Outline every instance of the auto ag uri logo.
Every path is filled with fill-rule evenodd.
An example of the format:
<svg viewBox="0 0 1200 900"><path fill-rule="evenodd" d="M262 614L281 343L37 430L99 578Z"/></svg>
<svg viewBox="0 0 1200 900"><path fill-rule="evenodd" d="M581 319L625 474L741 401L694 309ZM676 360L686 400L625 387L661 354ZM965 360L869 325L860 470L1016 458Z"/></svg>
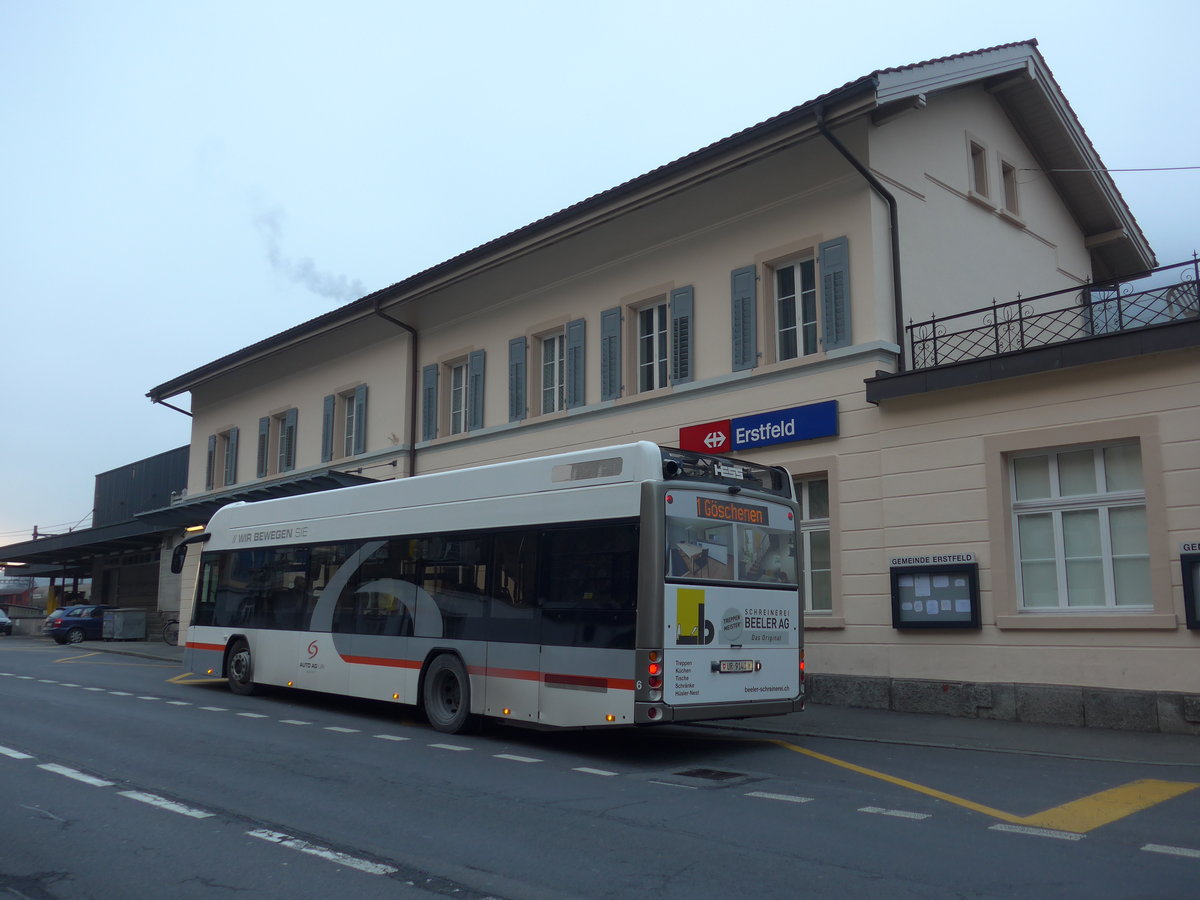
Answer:
<svg viewBox="0 0 1200 900"><path fill-rule="evenodd" d="M319 650L318 644L316 640L313 640L308 646L307 650L308 650L309 659L313 659L318 654Z"/></svg>

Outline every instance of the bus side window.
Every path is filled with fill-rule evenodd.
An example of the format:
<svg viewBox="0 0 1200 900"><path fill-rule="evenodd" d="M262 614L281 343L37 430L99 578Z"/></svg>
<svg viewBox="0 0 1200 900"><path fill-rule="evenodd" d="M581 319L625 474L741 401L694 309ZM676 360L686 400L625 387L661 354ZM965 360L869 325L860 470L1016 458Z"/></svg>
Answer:
<svg viewBox="0 0 1200 900"><path fill-rule="evenodd" d="M530 530L500 532L495 536L488 627L490 640L537 643L539 639L539 611L537 607L536 561L537 533Z"/></svg>

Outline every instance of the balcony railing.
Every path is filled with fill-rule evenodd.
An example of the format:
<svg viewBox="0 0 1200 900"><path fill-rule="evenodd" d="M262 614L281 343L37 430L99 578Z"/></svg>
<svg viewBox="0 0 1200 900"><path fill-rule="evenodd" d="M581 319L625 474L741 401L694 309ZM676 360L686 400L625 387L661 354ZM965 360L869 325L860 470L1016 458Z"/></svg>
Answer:
<svg viewBox="0 0 1200 900"><path fill-rule="evenodd" d="M1200 258L1156 269L1136 279L1091 284L1016 300L930 320L907 325L912 369L924 369L963 361L981 359L1007 353L1200 317Z"/></svg>

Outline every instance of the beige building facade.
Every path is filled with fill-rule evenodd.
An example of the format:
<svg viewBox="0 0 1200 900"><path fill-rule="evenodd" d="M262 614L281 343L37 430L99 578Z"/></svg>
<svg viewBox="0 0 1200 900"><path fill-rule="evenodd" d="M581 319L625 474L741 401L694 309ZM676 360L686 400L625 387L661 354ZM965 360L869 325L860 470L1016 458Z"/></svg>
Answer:
<svg viewBox="0 0 1200 900"><path fill-rule="evenodd" d="M676 447L709 424L778 417L835 400L834 427L811 437L782 428L758 441L727 434L736 454L791 470L802 502L808 666L816 700L971 715L1200 732L1200 630L1188 628L1182 548L1200 538L1200 429L1195 291L1156 296L1153 316L1099 322L1116 300L1096 285L1153 268L1154 256L1033 43L1021 43L878 72L332 312L157 386L148 396L161 403L190 392L193 427L187 504L237 497L255 485L298 484L332 471L382 480L643 438ZM978 580L968 627L912 627L912 613L952 575L913 567L925 560L957 560ZM1036 298L988 317L966 340L995 339L983 352L942 361L913 337L955 333L937 320L1021 297ZM1058 321L1057 339L1013 346L1012 315L1017 323Z"/></svg>

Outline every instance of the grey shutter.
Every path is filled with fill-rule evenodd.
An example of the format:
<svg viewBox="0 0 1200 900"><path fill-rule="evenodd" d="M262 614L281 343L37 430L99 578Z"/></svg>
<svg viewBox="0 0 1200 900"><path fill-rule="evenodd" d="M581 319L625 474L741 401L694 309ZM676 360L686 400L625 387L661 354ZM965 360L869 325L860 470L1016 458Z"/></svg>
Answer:
<svg viewBox="0 0 1200 900"><path fill-rule="evenodd" d="M423 367L422 382L422 416L423 420L422 439L428 441L436 439L437 435L438 411L438 380L439 370L437 364L431 364Z"/></svg>
<svg viewBox="0 0 1200 900"><path fill-rule="evenodd" d="M323 463L329 462L333 459L334 451L334 435L336 400L335 395L326 395L323 400L322 435L322 444L321 459Z"/></svg>
<svg viewBox="0 0 1200 900"><path fill-rule="evenodd" d="M229 430L227 438L224 479L225 486L236 484L237 478L237 462L239 429L235 426Z"/></svg>
<svg viewBox="0 0 1200 900"><path fill-rule="evenodd" d="M291 408L285 413L281 439L283 464L280 468L284 471L290 471L294 469L296 464L296 436L298 412L296 408Z"/></svg>
<svg viewBox="0 0 1200 900"><path fill-rule="evenodd" d="M354 412L353 453L357 455L366 452L366 432L367 398L368 388L366 384L361 384L356 387L353 398Z"/></svg>
<svg viewBox="0 0 1200 900"><path fill-rule="evenodd" d="M821 270L823 333L824 350L828 350L848 346L852 343L848 251L848 238L843 236L819 245L819 263Z"/></svg>
<svg viewBox="0 0 1200 900"><path fill-rule="evenodd" d="M585 402L585 353L586 319L577 319L568 323L566 327L566 408L574 408L583 406Z"/></svg>
<svg viewBox="0 0 1200 900"><path fill-rule="evenodd" d="M694 377L692 358L692 330L694 290L691 285L672 291L670 297L672 322L671 343L671 384L681 384L691 382Z"/></svg>
<svg viewBox="0 0 1200 900"><path fill-rule="evenodd" d="M748 370L757 366L756 327L757 298L756 293L756 266L748 266L734 270L731 274L732 346L732 371Z"/></svg>
<svg viewBox="0 0 1200 900"><path fill-rule="evenodd" d="M478 350L470 353L468 357L467 372L467 400L468 406L466 427L468 431L482 428L484 423L484 395L486 351Z"/></svg>
<svg viewBox="0 0 1200 900"><path fill-rule="evenodd" d="M601 400L614 400L620 398L622 393L621 318L621 308L617 307L602 311L600 317L601 339Z"/></svg>
<svg viewBox="0 0 1200 900"><path fill-rule="evenodd" d="M269 466L270 417L262 417L259 421L259 427L257 457L257 477L262 478L268 474Z"/></svg>
<svg viewBox="0 0 1200 900"><path fill-rule="evenodd" d="M207 456L205 483L205 490L212 490L214 486L217 436L215 434L208 437Z"/></svg>
<svg viewBox="0 0 1200 900"><path fill-rule="evenodd" d="M509 422L522 420L526 417L527 399L527 362L526 358L527 348L527 340L524 336L509 340L509 382L508 386L509 408Z"/></svg>

